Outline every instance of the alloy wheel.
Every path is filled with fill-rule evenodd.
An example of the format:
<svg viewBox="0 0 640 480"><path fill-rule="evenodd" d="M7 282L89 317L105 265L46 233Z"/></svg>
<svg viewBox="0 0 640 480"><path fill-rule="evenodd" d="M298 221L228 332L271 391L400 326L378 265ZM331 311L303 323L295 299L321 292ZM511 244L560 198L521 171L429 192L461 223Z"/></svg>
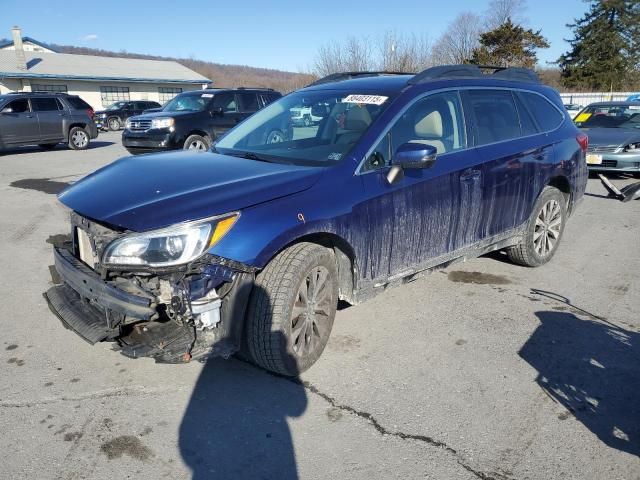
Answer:
<svg viewBox="0 0 640 480"><path fill-rule="evenodd" d="M291 341L293 352L298 356L302 357L310 355L318 348L323 348L321 339L329 327L332 296L328 269L323 266L317 266L310 271L302 282L296 295L291 314Z"/></svg>
<svg viewBox="0 0 640 480"><path fill-rule="evenodd" d="M559 239L562 223L562 210L558 201L554 199L548 201L541 209L536 220L533 236L534 248L537 254L543 258L549 255L555 248Z"/></svg>
<svg viewBox="0 0 640 480"><path fill-rule="evenodd" d="M194 140L189 144L188 149L191 150L203 151L207 150L207 148L205 144L202 140Z"/></svg>
<svg viewBox="0 0 640 480"><path fill-rule="evenodd" d="M75 146L81 149L85 147L89 141L87 133L81 130L77 130L77 131L73 133L71 140Z"/></svg>

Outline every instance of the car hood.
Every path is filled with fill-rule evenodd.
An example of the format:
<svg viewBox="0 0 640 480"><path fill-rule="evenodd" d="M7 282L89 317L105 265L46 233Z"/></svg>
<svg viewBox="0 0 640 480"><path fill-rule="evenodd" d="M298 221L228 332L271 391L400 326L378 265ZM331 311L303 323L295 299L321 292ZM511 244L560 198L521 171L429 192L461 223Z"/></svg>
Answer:
<svg viewBox="0 0 640 480"><path fill-rule="evenodd" d="M179 117L196 114L203 113L202 111L155 111L153 112L148 112L132 117L131 116L132 120L137 119L135 120L144 119L149 119L161 117L163 118L170 117Z"/></svg>
<svg viewBox="0 0 640 480"><path fill-rule="evenodd" d="M122 112L122 110L118 109L116 110L103 110L95 111L94 115L99 116L109 114L118 114Z"/></svg>
<svg viewBox="0 0 640 480"><path fill-rule="evenodd" d="M62 203L82 215L97 221L134 231L144 231L234 211L308 189L317 181L324 169L263 162L205 152L185 152L181 151L125 157L91 174L64 190L58 197Z"/></svg>
<svg viewBox="0 0 640 480"><path fill-rule="evenodd" d="M640 130L633 129L611 128L585 128L581 130L588 135L590 146L624 146L630 143L640 141Z"/></svg>

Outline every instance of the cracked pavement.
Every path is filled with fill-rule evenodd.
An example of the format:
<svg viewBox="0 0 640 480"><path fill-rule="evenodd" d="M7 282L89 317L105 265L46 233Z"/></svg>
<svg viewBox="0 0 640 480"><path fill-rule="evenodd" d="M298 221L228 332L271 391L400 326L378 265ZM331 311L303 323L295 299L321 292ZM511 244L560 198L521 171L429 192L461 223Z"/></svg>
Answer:
<svg viewBox="0 0 640 480"><path fill-rule="evenodd" d="M458 264L385 292L365 304L339 310L329 344L319 363L296 380L274 376L237 360L158 366L148 359L131 360L111 351L108 344L91 346L64 328L48 309L41 293L47 288L52 257L47 237L67 232L66 214L49 192L125 154L117 134L102 134L96 147L80 153L60 147L49 153L27 148L0 155L0 243L2 297L5 313L0 343L0 424L1 478L78 479L107 478L252 478L542 479L640 479L640 245L640 202L622 203L602 197L606 194L596 179L589 180L588 195L567 227L560 250L550 264L536 270L510 265L498 254ZM613 178L618 185L631 179Z"/></svg>

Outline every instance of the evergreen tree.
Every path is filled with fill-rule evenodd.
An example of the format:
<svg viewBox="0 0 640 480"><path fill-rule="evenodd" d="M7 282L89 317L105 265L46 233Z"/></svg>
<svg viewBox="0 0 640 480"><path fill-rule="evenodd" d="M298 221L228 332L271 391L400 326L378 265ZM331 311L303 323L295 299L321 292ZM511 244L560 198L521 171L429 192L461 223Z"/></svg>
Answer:
<svg viewBox="0 0 640 480"><path fill-rule="evenodd" d="M574 30L574 38L570 40L571 49L558 59L562 74L562 82L565 87L601 90L619 90L627 86L637 78L640 65L640 2L636 0L585 0L590 2L590 9L584 16L568 26Z"/></svg>
<svg viewBox="0 0 640 480"><path fill-rule="evenodd" d="M534 68L537 62L536 49L549 47L547 40L542 36L540 30L534 31L515 24L509 18L495 29L480 35L480 46L474 50L470 63L508 67L519 67Z"/></svg>

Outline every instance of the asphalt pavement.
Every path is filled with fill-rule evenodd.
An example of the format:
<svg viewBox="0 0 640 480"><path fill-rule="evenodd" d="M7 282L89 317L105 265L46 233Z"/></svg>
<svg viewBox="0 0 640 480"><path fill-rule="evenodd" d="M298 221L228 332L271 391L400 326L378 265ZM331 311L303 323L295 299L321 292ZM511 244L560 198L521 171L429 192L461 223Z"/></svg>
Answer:
<svg viewBox="0 0 640 480"><path fill-rule="evenodd" d="M597 179L590 179L585 199L568 223L561 246L551 263L536 270L514 266L499 253L455 265L385 292L368 302L339 310L329 344L319 362L296 381L277 377L235 359L176 365L159 365L148 359L130 360L111 350L108 344L91 346L65 328L49 310L41 294L50 286L51 237L68 232L67 213L54 196L63 186L126 154L116 133L101 134L87 151L74 152L61 145L51 153L30 147L0 152L0 294L4 311L0 339L0 479L222 479L241 478L282 479L371 478L434 479L640 479L640 201L622 203L609 198ZM638 180L615 176L614 183L622 185Z"/></svg>

